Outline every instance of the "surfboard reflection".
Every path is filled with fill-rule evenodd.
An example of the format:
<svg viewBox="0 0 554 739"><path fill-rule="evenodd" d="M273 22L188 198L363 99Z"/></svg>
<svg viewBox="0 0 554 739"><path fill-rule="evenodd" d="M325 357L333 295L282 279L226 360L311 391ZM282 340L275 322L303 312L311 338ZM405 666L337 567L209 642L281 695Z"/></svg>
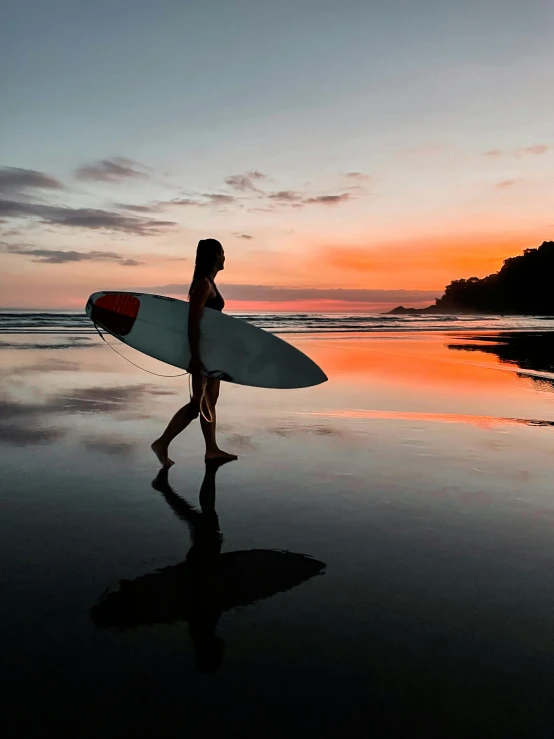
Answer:
<svg viewBox="0 0 554 739"><path fill-rule="evenodd" d="M100 602L92 608L91 615L97 627L127 630L141 625L164 624L186 621L196 653L197 668L200 672L215 673L223 658L224 642L216 634L216 626L223 611L249 605L295 587L324 571L325 564L306 555L279 550L256 549L221 553L223 540L215 507L216 493L216 472L222 463L214 461L207 463L199 497L200 510L174 491L169 482L167 469L162 469L152 484L163 496L177 517L189 527L192 543L184 562L143 575L133 580L120 580L118 590L102 596Z"/></svg>

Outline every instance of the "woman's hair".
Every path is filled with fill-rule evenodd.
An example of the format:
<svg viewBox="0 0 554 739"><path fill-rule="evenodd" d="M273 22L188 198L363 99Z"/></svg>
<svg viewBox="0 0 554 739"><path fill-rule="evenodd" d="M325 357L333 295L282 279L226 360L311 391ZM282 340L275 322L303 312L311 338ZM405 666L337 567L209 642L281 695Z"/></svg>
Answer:
<svg viewBox="0 0 554 739"><path fill-rule="evenodd" d="M221 243L215 239L210 238L208 239L201 239L198 243L196 255L195 267L192 280L189 291L190 295L196 282L201 278L209 276L212 272L223 247Z"/></svg>

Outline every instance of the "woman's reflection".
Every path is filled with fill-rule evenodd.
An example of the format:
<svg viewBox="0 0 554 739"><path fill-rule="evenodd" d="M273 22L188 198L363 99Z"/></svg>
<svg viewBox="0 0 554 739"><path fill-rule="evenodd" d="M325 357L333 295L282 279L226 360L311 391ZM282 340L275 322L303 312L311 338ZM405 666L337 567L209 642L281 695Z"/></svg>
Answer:
<svg viewBox="0 0 554 739"><path fill-rule="evenodd" d="M152 484L162 495L177 517L189 527L192 543L184 562L141 576L137 579L120 581L118 590L104 596L91 612L92 617L98 627L123 630L144 624L169 623L186 620L195 649L198 671L213 673L222 661L224 648L223 641L214 633L222 611L248 605L292 588L324 571L325 564L306 555L277 550L246 550L221 553L223 540L215 507L216 491L215 481L217 470L228 460L212 460L207 462L199 497L200 510L176 493L169 483L169 469L162 469Z"/></svg>

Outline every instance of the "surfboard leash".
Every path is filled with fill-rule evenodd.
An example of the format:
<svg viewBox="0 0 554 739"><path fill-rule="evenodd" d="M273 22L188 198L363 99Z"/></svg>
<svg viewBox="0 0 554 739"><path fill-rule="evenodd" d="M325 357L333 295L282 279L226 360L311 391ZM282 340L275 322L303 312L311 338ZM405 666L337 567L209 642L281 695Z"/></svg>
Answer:
<svg viewBox="0 0 554 739"><path fill-rule="evenodd" d="M95 320L93 322L98 334L107 346L113 350L116 354L138 369L155 376L165 378L174 378L189 375L189 394L192 401L192 394L191 379L192 377L188 371L172 375L168 375L156 373L138 365L124 355L117 351L113 345L108 342L100 331ZM214 419L212 411L206 398L206 388L207 384L204 377L202 394L199 406L202 417L209 423L213 423ZM209 418L204 412L203 405L207 408L210 416Z"/></svg>
<svg viewBox="0 0 554 739"><path fill-rule="evenodd" d="M166 375L158 373L153 372L145 368L138 365L128 358L116 350L114 346L108 342L106 340L104 336L100 331L95 321L93 321L95 327L99 335L107 346L111 348L116 354L124 359L132 365L141 370L155 376L167 378L171 378L184 376L190 373L186 372L173 375Z"/></svg>

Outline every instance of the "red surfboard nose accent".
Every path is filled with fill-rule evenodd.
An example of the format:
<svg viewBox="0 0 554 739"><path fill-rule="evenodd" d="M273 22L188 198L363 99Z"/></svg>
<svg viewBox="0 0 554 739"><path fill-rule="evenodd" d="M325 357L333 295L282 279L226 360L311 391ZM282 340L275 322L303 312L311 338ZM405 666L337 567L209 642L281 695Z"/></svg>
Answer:
<svg viewBox="0 0 554 739"><path fill-rule="evenodd" d="M112 333L118 336L125 336L130 332L138 315L140 307L140 302L138 298L129 294L108 293L98 298L93 305L91 311L91 317L93 321L99 324Z"/></svg>

